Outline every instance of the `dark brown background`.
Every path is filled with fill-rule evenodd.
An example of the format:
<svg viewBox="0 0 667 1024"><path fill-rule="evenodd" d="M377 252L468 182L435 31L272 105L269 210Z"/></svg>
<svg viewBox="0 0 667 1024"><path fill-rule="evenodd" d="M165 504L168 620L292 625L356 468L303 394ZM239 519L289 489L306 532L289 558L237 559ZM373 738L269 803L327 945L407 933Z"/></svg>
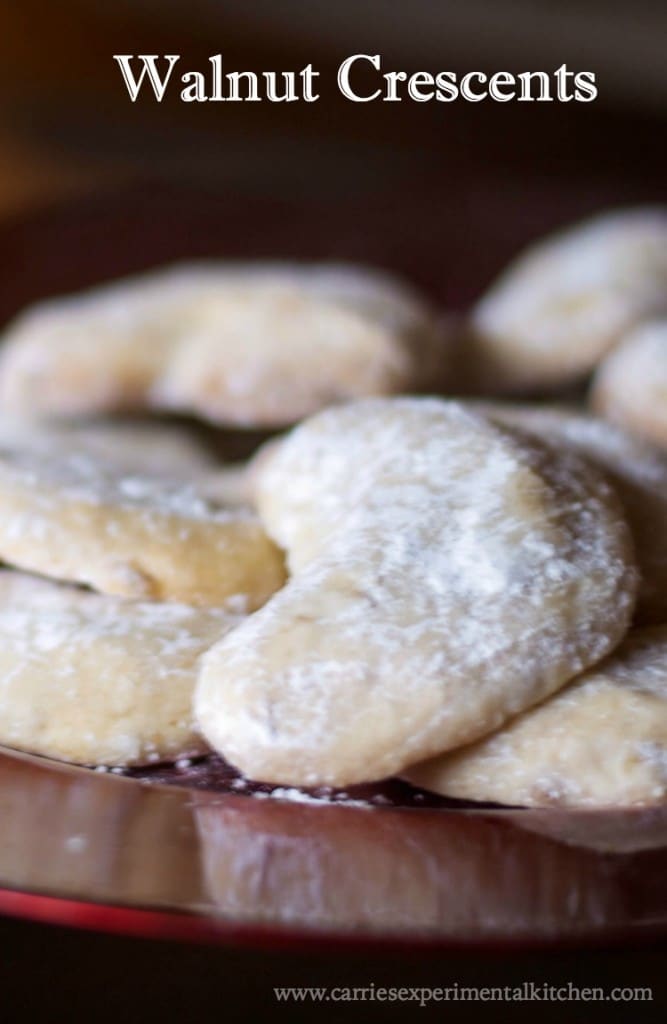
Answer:
<svg viewBox="0 0 667 1024"><path fill-rule="evenodd" d="M667 6L660 0L638 0L630 5L607 0L473 0L456 4L443 0L341 0L337 3L308 0L229 2L222 0L63 0L2 1L0 16L0 214L10 215L53 199L116 188L120 183L167 182L214 192L237 205L256 198L325 208L338 231L331 248L360 253L360 222L371 259L386 245L386 262L394 262L406 246L421 257L421 278L445 297L467 300L522 241L564 220L608 204L663 199L667 172L667 74L664 52ZM594 104L350 103L338 94L334 74L341 59L354 52L382 52L385 70L552 70L565 61L571 69L596 71L600 95ZM205 68L210 53L223 52L228 70L298 69L310 61L320 72L321 99L316 104L181 104L172 92L161 106L146 97L131 105L112 53L181 53L182 67ZM220 237L221 252L230 240Z"/></svg>

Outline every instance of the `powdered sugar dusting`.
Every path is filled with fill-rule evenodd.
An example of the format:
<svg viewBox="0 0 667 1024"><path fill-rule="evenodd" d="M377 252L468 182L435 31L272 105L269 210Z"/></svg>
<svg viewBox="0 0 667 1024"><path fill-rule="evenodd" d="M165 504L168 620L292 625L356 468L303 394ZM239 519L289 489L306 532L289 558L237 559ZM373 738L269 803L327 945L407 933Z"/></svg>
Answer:
<svg viewBox="0 0 667 1024"><path fill-rule="evenodd" d="M432 400L400 399L370 401L324 412L296 430L258 471L259 510L276 540L287 549L293 577L266 607L205 656L196 698L198 719L213 745L251 776L298 785L341 784L393 774L407 763L470 740L552 691L613 647L628 625L636 584L626 529L607 485L574 458L557 458L547 449L492 426L460 405Z"/></svg>
<svg viewBox="0 0 667 1024"><path fill-rule="evenodd" d="M550 444L568 448L587 458L603 471L620 498L632 532L641 578L636 619L642 624L660 624L667 621L667 454L635 438L609 422L568 409L554 406L533 406L486 403L479 406L480 410L498 422L524 429Z"/></svg>
<svg viewBox="0 0 667 1024"><path fill-rule="evenodd" d="M216 640L241 620L221 610L196 609L176 604L140 603L118 600L4 570L0 575L0 737L1 743L73 762L119 766L201 754L206 748L192 720L191 699L200 655Z"/></svg>
<svg viewBox="0 0 667 1024"><path fill-rule="evenodd" d="M407 779L437 793L467 799L539 806L589 807L647 805L663 802L667 794L667 626L631 631L617 650L605 661L586 672L561 691L532 710L528 710L498 732L467 747L408 770Z"/></svg>
<svg viewBox="0 0 667 1024"><path fill-rule="evenodd" d="M195 483L126 473L113 462L105 462L84 451L16 446L0 450L0 556L15 566L65 580L89 584L102 592L143 599L168 600L206 606L226 605L241 610L257 607L284 582L283 557L268 538L251 507L236 503L227 507L206 497Z"/></svg>
<svg viewBox="0 0 667 1024"><path fill-rule="evenodd" d="M360 267L310 264L221 262L174 266L63 299L52 300L27 310L10 328L0 359L0 391L5 407L63 415L121 409L176 408L219 422L249 425L289 423L333 401L365 394L391 393L419 383L435 371L439 348L432 311L410 288L388 275ZM87 341L96 337L94 356Z"/></svg>

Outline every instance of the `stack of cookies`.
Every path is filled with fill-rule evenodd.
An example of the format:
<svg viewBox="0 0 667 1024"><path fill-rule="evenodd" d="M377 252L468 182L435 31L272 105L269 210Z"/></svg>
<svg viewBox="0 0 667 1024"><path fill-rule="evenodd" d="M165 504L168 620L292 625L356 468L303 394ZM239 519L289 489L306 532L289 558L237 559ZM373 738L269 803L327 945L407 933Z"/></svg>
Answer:
<svg viewBox="0 0 667 1024"><path fill-rule="evenodd" d="M28 309L7 328L0 354L0 654L0 743L80 764L125 767L200 755L213 749L251 779L288 786L341 787L398 775L443 795L518 805L615 806L662 803L667 797L667 211L643 210L603 216L528 251L456 326L402 281L354 266L220 263L171 268ZM552 399L589 379L592 404L606 419ZM248 461L228 458L261 435L263 442Z"/></svg>

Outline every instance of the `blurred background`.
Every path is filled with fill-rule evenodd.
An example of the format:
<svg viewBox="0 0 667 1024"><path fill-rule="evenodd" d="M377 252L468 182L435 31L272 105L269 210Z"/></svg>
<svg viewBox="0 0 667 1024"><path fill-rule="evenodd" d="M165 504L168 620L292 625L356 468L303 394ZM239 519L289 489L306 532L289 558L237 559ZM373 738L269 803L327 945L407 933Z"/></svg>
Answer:
<svg viewBox="0 0 667 1024"><path fill-rule="evenodd" d="M262 225L282 203L283 222L293 219L294 231L275 234L276 243L298 251L373 258L411 272L452 303L465 303L520 243L565 220L614 203L664 200L667 175L667 6L663 0L636 0L632 5L606 0L371 0L253 0L249 3L215 0L22 0L21 4L3 0L0 17L0 217L5 219L65 198L124 195L191 195L216 199L215 240L189 245L192 251L226 250L232 236L249 232L245 244L263 249ZM343 58L355 52L382 53L384 70L553 70L565 61L571 69L596 71L600 97L594 103L349 103L336 89L336 68ZM182 104L174 91L160 106L148 94L132 105L112 57L113 53L181 53L182 70L204 68L209 54L223 52L227 70L298 70L310 61L320 71L320 101L314 104ZM319 239L326 233L330 242L312 244L302 225L312 216ZM160 221L179 205L151 206L151 219ZM203 205L190 233L197 233L206 219ZM185 226L175 228L182 249ZM235 215L228 223L221 202Z"/></svg>

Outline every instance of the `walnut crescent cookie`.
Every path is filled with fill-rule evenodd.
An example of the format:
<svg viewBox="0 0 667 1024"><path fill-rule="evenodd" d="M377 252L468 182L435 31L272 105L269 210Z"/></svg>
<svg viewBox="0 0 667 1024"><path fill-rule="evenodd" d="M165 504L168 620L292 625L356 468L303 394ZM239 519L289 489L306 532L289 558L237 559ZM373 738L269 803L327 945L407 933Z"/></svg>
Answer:
<svg viewBox="0 0 667 1024"><path fill-rule="evenodd" d="M209 500L226 505L247 505L252 503L252 490L245 460L224 461L211 441L192 428L170 422L126 419L87 419L76 421L50 421L11 417L0 417L0 451L3 445L30 451L55 452L57 457L74 452L85 455L125 474L161 478L172 483L177 480L196 484L197 491ZM224 441L219 447L226 448Z"/></svg>
<svg viewBox="0 0 667 1024"><path fill-rule="evenodd" d="M492 403L476 403L475 408L502 424L524 429L547 443L567 447L589 460L605 474L621 501L633 538L641 580L634 622L643 625L667 623L667 454L606 421L565 407Z"/></svg>
<svg viewBox="0 0 667 1024"><path fill-rule="evenodd" d="M596 412L647 440L667 449L667 319L643 325L630 334L623 343L601 363L594 378L591 393L591 403Z"/></svg>
<svg viewBox="0 0 667 1024"><path fill-rule="evenodd" d="M435 792L467 799L528 806L604 807L660 804L667 799L667 625L632 631L612 657L586 672L558 694L522 714L500 731L470 746L411 768L405 775L412 783Z"/></svg>
<svg viewBox="0 0 667 1024"><path fill-rule="evenodd" d="M10 565L67 582L86 584L101 592L132 598L209 606L224 605L234 610L251 610L261 605L285 580L284 558L267 534L252 508L234 503L226 507L205 497L194 484L123 473L110 463L104 464L85 452L29 449L0 446L0 558Z"/></svg>
<svg viewBox="0 0 667 1024"><path fill-rule="evenodd" d="M199 609L177 604L134 603L6 570L0 572L0 743L11 747L75 763L117 765L143 764L202 753L208 748L194 725L191 704L199 657L215 639L241 621L240 617L217 609Z"/></svg>
<svg viewBox="0 0 667 1024"><path fill-rule="evenodd" d="M129 474L145 474L173 479L194 479L225 470L226 466L220 466L220 459L194 430L173 422L124 419L96 419L48 421L31 418L1 416L0 421L0 445L42 450L77 450L105 463L110 463Z"/></svg>
<svg viewBox="0 0 667 1024"><path fill-rule="evenodd" d="M330 403L367 395L393 393L428 386L442 373L442 350L434 313L407 285L382 272L350 265L267 263L207 263L172 267L72 296L41 303L19 316L6 332L0 363L0 397L4 408L39 415L71 416L111 411L153 409L184 412L218 423L247 427L273 427L292 423Z"/></svg>
<svg viewBox="0 0 667 1024"><path fill-rule="evenodd" d="M109 421L81 421L78 425L70 424L63 428L62 442L72 448L90 453L91 457L116 465L127 475L142 475L173 481L190 481L207 500L228 506L251 505L251 492L246 460L225 461L200 438L180 425L143 422L137 424ZM49 430L58 435L61 425L49 423Z"/></svg>
<svg viewBox="0 0 667 1024"><path fill-rule="evenodd" d="M295 429L260 465L254 482L258 509L269 534L287 551L291 579L261 610L205 655L195 696L196 717L210 744L251 778L295 785L343 785L383 778L428 755L455 747L496 729L504 720L553 692L616 645L624 634L633 610L637 581L628 529L608 484L575 457L566 457L493 424L456 403L432 399L402 398L369 400L324 411Z"/></svg>
<svg viewBox="0 0 667 1024"><path fill-rule="evenodd" d="M626 332L645 319L667 312L667 207L623 210L604 214L567 229L532 246L517 258L474 306L470 319L469 360L473 356L480 374L479 387L488 393L519 392L553 389L585 378L604 354L616 345Z"/></svg>

